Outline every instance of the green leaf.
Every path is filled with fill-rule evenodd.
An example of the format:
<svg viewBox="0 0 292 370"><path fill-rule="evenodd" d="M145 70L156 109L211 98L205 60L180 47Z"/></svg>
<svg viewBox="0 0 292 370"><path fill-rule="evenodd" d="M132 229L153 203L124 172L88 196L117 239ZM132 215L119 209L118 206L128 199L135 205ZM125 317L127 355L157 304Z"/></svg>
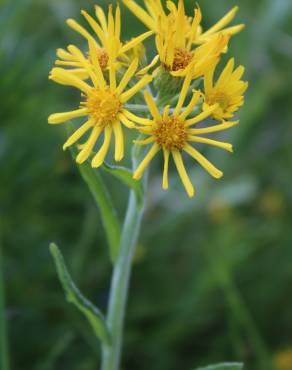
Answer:
<svg viewBox="0 0 292 370"><path fill-rule="evenodd" d="M135 193L138 205L142 205L143 201L143 195L144 197L142 183L133 179L133 175L131 170L127 168L118 166L112 166L108 164L104 163L103 165L103 169L112 175L120 180L126 185L134 191Z"/></svg>
<svg viewBox="0 0 292 370"><path fill-rule="evenodd" d="M120 226L115 208L114 207L109 193L104 183L100 174L96 170L92 169L88 162L84 163L85 164L77 165L83 178L87 184L97 204L100 211L101 216L103 225L106 232L107 237L110 249L110 253L112 262L115 262L119 252L120 234L121 233Z"/></svg>
<svg viewBox="0 0 292 370"><path fill-rule="evenodd" d="M106 187L98 170L93 169L87 161L85 163L77 165L82 177L87 184L92 194L99 209L102 221L103 226L105 230L107 239L109 246L111 259L113 263L116 261L119 252L119 248L121 231L120 225L117 214L116 210L111 199L111 197ZM76 157L78 152L76 146L71 146L70 151L74 160ZM74 131L72 123L69 123L67 126L68 132L70 133Z"/></svg>
<svg viewBox="0 0 292 370"><path fill-rule="evenodd" d="M243 368L243 364L241 363L222 363L220 364L210 365L206 367L200 368L195 369L197 370L242 370Z"/></svg>
<svg viewBox="0 0 292 370"><path fill-rule="evenodd" d="M110 335L103 315L97 307L92 304L89 300L84 297L74 283L68 271L66 266L62 255L59 249L56 244L52 243L50 246L50 251L55 263L59 279L62 285L66 295L67 300L78 308L85 316L89 322L94 331L96 335L103 343L108 344L110 343Z"/></svg>

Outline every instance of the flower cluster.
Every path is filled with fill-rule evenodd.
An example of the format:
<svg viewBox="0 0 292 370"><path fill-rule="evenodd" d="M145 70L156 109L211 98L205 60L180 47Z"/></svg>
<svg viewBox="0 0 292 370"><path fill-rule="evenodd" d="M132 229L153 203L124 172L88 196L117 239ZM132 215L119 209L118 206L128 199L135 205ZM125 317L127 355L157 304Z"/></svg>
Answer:
<svg viewBox="0 0 292 370"><path fill-rule="evenodd" d="M83 10L81 12L89 26L88 30L72 19L67 19L67 24L86 39L84 51L73 45L57 50L56 66L51 70L49 78L60 84L75 87L81 91L81 101L79 107L72 111L49 115L49 124L59 124L81 116L84 120L64 144L64 149L77 143L78 153L76 160L79 164L90 159L92 167L96 168L102 165L109 151L112 138L114 138L114 158L116 162L123 159L125 150L124 139L126 129L136 130L140 137L135 141L134 145L151 145L146 155L134 172L133 177L138 180L155 155L162 151L164 160L163 178L162 182L163 190L168 188L169 159L172 158L188 195L192 197L195 192L184 165L183 153L190 155L215 178L220 178L223 174L201 154L195 146L198 142L232 151L232 145L201 136L205 134L223 131L239 123L232 118L244 101L243 95L248 83L241 80L245 69L241 66L236 68L234 58L230 59L216 79L218 65L223 54L227 53L230 39L244 27L243 25L229 26L239 8L235 7L218 22L205 32L201 26L202 14L198 4L192 17L185 14L184 0L179 0L177 5L172 1L167 1L165 8L160 0L144 0L145 9L132 0L123 0L124 3L150 30L126 42L121 42L121 16L119 4L114 11L110 4L107 16L99 5L95 7L95 18ZM154 38L157 54L148 65L143 42L149 38ZM137 114L138 107L142 107L144 100L146 104L141 110L141 114ZM85 138L84 143L79 142L81 138Z"/></svg>

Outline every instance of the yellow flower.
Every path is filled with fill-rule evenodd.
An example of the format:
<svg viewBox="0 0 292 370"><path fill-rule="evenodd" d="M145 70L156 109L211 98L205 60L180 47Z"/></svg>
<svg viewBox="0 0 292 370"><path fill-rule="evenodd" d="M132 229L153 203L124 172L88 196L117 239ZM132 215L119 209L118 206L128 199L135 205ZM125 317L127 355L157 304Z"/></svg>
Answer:
<svg viewBox="0 0 292 370"><path fill-rule="evenodd" d="M194 19L185 15L183 20L183 29L187 32L184 34L180 29L181 37L186 37L191 39L192 43L199 44L206 42L213 36L222 32L229 35L233 35L239 32L245 27L241 24L227 28L223 28L230 24L234 18L238 10L238 6L233 7L227 14L208 30L203 33L200 24L202 18L200 9L197 5L197 9L194 10L195 15L199 16L200 20L198 27L194 28L193 23ZM169 12L167 15L160 0L144 0L146 11L133 0L123 0L123 2L134 14L138 18L151 30L157 33L159 32L159 22L161 21L162 25L165 25L170 14L175 17L177 17L182 2L183 5L183 0L179 0L179 6L177 7L173 1L167 1L166 5Z"/></svg>
<svg viewBox="0 0 292 370"><path fill-rule="evenodd" d="M67 24L74 30L83 36L88 42L96 55L102 70L108 69L109 61L110 60L115 63L116 70L123 66L129 66L133 59L132 54L128 54L134 49L134 53L136 53L137 47L148 37L154 33L151 31L147 32L131 40L123 45L120 40L121 28L121 16L119 4L116 8L115 15L113 17L112 5L109 5L108 18L107 19L101 7L97 6L95 7L95 11L98 22L83 9L81 13L89 24L94 32L98 40L82 26L73 19L68 19ZM87 71L75 55L70 52L70 50L58 49L57 52L58 60L56 60L56 65L71 67L70 71L80 78L84 79L89 77ZM91 60L89 57L89 61L91 64Z"/></svg>
<svg viewBox="0 0 292 370"><path fill-rule="evenodd" d="M194 91L192 98L186 108L182 109L189 89L193 74L189 73L185 78L178 102L174 110L172 112L169 106L166 106L161 114L149 92L145 91L145 99L153 118L150 119L138 117L131 114L130 116L132 120L141 125L140 132L145 134L150 137L135 143L142 145L152 144L151 148L134 173L134 177L136 180L140 179L145 169L157 153L162 150L164 157L164 161L163 180L162 185L163 189L168 189L168 178L169 158L171 154L183 184L189 197L193 197L195 192L184 165L182 155L183 151L188 154L201 164L214 178L219 178L224 174L212 164L196 149L190 143L202 143L219 147L232 152L232 145L207 138L198 135L224 130L237 124L239 122L226 122L208 127L200 128L192 127L210 116L218 107L217 103L209 107L209 109L192 117L189 117L192 113L200 98L201 93Z"/></svg>
<svg viewBox="0 0 292 370"><path fill-rule="evenodd" d="M215 66L205 74L204 81L205 102L203 106L203 110L208 110L210 106L214 105L216 103L218 104L218 108L213 112L212 116L217 119L222 120L233 117L234 113L244 104L244 93L248 87L248 83L241 80L241 78L244 72L244 67L240 66L234 70L234 58L229 60L229 61L215 84L213 80L215 70Z"/></svg>
<svg viewBox="0 0 292 370"><path fill-rule="evenodd" d="M221 53L226 49L229 39L229 35L219 34L213 35L202 45L193 49L193 41L195 37L199 32L201 17L201 13L198 7L195 11L194 19L189 19L186 15L183 0L180 0L177 9L173 2L167 2L170 12L167 16L162 12L163 10L160 2L149 1L145 3L155 20L152 18L152 30L155 23L156 37L156 46L161 64L164 70L169 71L174 77L184 77L191 69L193 72L192 78L196 78L202 76L206 71L216 64ZM146 17L145 11L142 12L141 8L132 2L125 2L133 11L135 10L138 16L150 25L150 19ZM153 62L142 71L145 72L157 62L159 58L155 58Z"/></svg>
<svg viewBox="0 0 292 370"><path fill-rule="evenodd" d="M65 85L72 86L81 90L83 99L80 105L79 109L68 112L54 114L50 115L48 120L50 124L58 124L79 117L87 117L86 121L68 138L63 147L64 150L76 142L89 131L91 131L86 141L81 147L80 151L76 158L77 163L82 163L87 160L94 149L96 143L101 134L104 133L104 140L102 146L94 156L92 160L92 167L99 167L103 162L109 149L112 133L115 138L115 160L120 161L124 155L124 146L123 125L131 129L134 125L131 121L131 113L125 108L125 103L151 81L153 77L146 75L139 82L127 90L125 90L129 82L136 72L138 67L138 59L136 58L131 64L118 85L116 78L116 71L113 64L109 64L109 84L106 83L97 55L90 39L90 55L91 64L78 48L72 45L68 46L69 51L86 71L90 77L90 83L85 82L70 71L60 68L54 68L51 72L50 78L56 82Z"/></svg>
<svg viewBox="0 0 292 370"><path fill-rule="evenodd" d="M213 37L207 42L193 50L192 38L182 37L187 33L185 27L186 23L184 22L185 16L183 1L179 2L178 10L175 17L169 17L166 27L161 26L156 37L156 45L160 58L162 64L166 70L170 71L173 76L180 77L186 76L189 70L193 71L192 77L195 78L202 76L205 72L218 62L219 57L228 44L229 36L219 34ZM201 18L199 10L196 13L192 23L193 32L196 33L198 29Z"/></svg>

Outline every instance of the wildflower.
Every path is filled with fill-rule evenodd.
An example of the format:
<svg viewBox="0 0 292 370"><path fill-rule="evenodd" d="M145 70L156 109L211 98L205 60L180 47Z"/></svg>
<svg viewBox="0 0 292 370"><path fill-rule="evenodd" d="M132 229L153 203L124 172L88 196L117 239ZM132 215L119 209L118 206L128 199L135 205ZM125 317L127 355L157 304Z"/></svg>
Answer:
<svg viewBox="0 0 292 370"><path fill-rule="evenodd" d="M97 6L95 7L95 11L98 22L83 9L81 13L89 24L97 37L98 41L83 27L73 19L68 19L67 24L74 30L80 34L86 39L93 49L102 70L106 70L109 64L109 60L114 61L116 69L129 66L133 59L132 55L137 54L141 49L140 45L146 38L153 34L152 30L132 39L123 45L120 40L121 28L121 16L119 4L116 8L115 15L113 17L112 5L109 5L108 18L107 20L104 12L101 7ZM57 52L58 60L56 60L56 65L71 67L70 71L78 77L83 79L88 78L88 73L78 58L68 50L58 49ZM89 61L91 64L91 60L89 57Z"/></svg>
<svg viewBox="0 0 292 370"><path fill-rule="evenodd" d="M178 102L173 112L171 111L169 106L164 107L163 114L161 114L149 92L145 91L145 99L153 118L149 119L138 117L131 114L132 120L140 124L140 132L148 136L145 140L136 141L136 144L141 145L152 144L151 148L134 173L134 179L140 179L145 169L158 152L162 151L164 156L164 165L162 187L168 189L168 178L169 158L171 154L183 184L189 197L194 197L194 188L187 173L184 165L182 155L184 151L197 161L214 177L219 179L224 174L212 164L196 149L190 143L202 143L219 147L232 152L232 145L207 138L198 135L224 130L237 124L239 122L224 122L210 127L200 128L192 127L210 116L218 108L218 104L214 104L204 111L192 117L188 118L191 114L199 101L201 93L194 91L191 100L184 110L182 109L189 89L193 74L189 73L185 78Z"/></svg>
<svg viewBox="0 0 292 370"><path fill-rule="evenodd" d="M229 39L228 35L219 34L215 35L202 45L198 47L193 48L193 43L194 37L198 34L201 20L201 13L198 7L195 11L194 18L190 20L186 15L183 1L179 0L178 8L171 2L168 3L169 12L168 16L164 15L160 2L146 2L146 4L155 18L156 22L152 19L152 26L156 31L156 46L161 64L163 69L169 72L172 76L179 77L184 77L190 69L193 71L193 78L200 77L210 68L217 63L220 54L226 49ZM126 4L131 7L131 10L135 11L140 18L145 20L147 18L150 27L150 21L137 5L133 6L133 2L126 2ZM153 61L144 71L145 72L157 62L157 56Z"/></svg>
<svg viewBox="0 0 292 370"><path fill-rule="evenodd" d="M233 7L228 13L207 31L203 32L200 23L202 18L200 9L197 4L197 9L194 10L195 16L194 18L198 17L200 20L198 27L194 26L194 19L185 15L181 20L181 24L186 32L186 35L180 30L182 38L186 36L190 39L192 43L201 44L209 40L213 36L222 33L230 35L233 35L239 32L244 28L243 24L225 28L227 26L231 23L239 9L238 6ZM178 8L173 1L168 1L167 6L169 13L167 14L164 9L160 0L144 0L144 3L147 10L145 10L133 0L123 0L123 2L134 14L138 18L151 30L157 33L159 32L159 21L164 25L166 24L170 15L176 17L179 12L179 7L183 4L183 0L179 0Z"/></svg>
<svg viewBox="0 0 292 370"><path fill-rule="evenodd" d="M213 112L212 116L217 119L220 120L231 118L234 114L244 103L244 93L248 87L248 83L241 80L241 78L244 72L244 67L240 66L234 70L234 58L229 60L229 61L215 84L213 80L215 70L215 66L205 73L204 82L205 104L203 105L203 109L207 110L216 103L218 104L218 108Z"/></svg>
<svg viewBox="0 0 292 370"><path fill-rule="evenodd" d="M64 150L75 143L91 129L91 132L76 158L77 163L82 163L87 160L92 152L97 141L101 134L104 133L104 140L102 146L94 156L92 160L92 167L99 167L103 162L108 151L113 133L115 140L115 160L120 161L124 155L124 146L123 125L131 129L134 125L131 121L131 113L125 108L125 103L146 85L151 82L152 77L147 75L129 89L125 90L129 82L136 72L138 67L138 58L134 59L121 80L118 85L116 78L116 71L113 64L109 64L109 85L105 80L100 63L90 40L89 39L91 64L84 55L76 46L71 45L67 48L89 75L91 82L87 83L70 71L60 68L54 68L51 72L50 78L56 82L65 85L72 86L81 90L83 99L80 105L79 109L68 112L52 114L47 121L52 124L58 124L79 117L87 117L87 120L68 138L63 147Z"/></svg>

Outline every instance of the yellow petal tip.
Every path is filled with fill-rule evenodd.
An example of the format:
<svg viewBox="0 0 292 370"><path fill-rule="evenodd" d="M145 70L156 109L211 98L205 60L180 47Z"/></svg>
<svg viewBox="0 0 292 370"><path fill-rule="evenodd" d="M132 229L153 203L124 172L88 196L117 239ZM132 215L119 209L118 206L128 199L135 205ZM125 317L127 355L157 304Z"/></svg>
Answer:
<svg viewBox="0 0 292 370"><path fill-rule="evenodd" d="M189 192L187 193L189 198L193 198L195 196L195 192L193 188L192 192L191 190L187 191Z"/></svg>
<svg viewBox="0 0 292 370"><path fill-rule="evenodd" d="M133 178L133 179L137 181L141 179L141 176L136 173L134 173Z"/></svg>

